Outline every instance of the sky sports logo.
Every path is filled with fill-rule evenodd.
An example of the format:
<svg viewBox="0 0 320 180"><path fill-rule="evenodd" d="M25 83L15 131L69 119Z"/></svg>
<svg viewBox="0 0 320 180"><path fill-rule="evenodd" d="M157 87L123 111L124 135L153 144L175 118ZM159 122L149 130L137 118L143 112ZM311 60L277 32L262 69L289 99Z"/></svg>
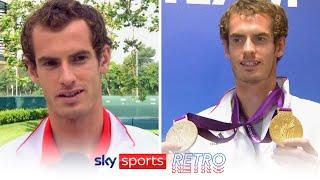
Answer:
<svg viewBox="0 0 320 180"><path fill-rule="evenodd" d="M120 154L119 157L119 169L166 169L166 154Z"/></svg>
<svg viewBox="0 0 320 180"><path fill-rule="evenodd" d="M119 165L119 169L166 169L166 154L119 154L119 159L118 157ZM113 168L116 162L117 158L115 157L108 157L104 155L95 158L95 166L106 166L110 168Z"/></svg>
<svg viewBox="0 0 320 180"><path fill-rule="evenodd" d="M173 153L173 159L169 160L171 163L171 173L197 173L223 173L226 162L226 156L222 153L217 153L213 154L209 153ZM119 169L166 169L167 159L166 154L119 154L119 157L109 157L105 155L100 156L95 158L95 166L105 166L111 168L109 169L116 167L117 160Z"/></svg>
<svg viewBox="0 0 320 180"><path fill-rule="evenodd" d="M102 157L96 157L95 160L95 166L106 166L110 168L113 168L116 162L117 157L116 159L116 157L111 158L113 157L108 157L104 155L100 156Z"/></svg>

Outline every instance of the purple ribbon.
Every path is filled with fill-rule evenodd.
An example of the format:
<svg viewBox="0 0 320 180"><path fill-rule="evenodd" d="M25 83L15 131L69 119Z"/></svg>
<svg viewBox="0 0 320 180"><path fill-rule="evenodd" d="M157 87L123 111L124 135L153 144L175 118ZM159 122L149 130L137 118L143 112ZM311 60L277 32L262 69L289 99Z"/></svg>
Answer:
<svg viewBox="0 0 320 180"><path fill-rule="evenodd" d="M188 120L192 121L197 127L199 132L199 135L211 141L218 143L224 143L229 141L235 136L237 131L239 127L244 126L245 129L249 137L253 143L270 142L270 137L268 134L262 141L256 132L253 128L253 125L256 124L262 120L264 116L266 116L269 111L275 106L282 108L284 101L284 94L282 90L278 85L276 87L266 98L255 113L251 117L244 121L240 121L240 105L239 100L235 92L234 96L233 94L233 98L234 106L232 112L231 123L227 123L208 118L200 116L195 114L189 113L187 114ZM208 130L218 131L222 131L233 130L234 132L232 135L226 138L222 137L222 135L216 136Z"/></svg>

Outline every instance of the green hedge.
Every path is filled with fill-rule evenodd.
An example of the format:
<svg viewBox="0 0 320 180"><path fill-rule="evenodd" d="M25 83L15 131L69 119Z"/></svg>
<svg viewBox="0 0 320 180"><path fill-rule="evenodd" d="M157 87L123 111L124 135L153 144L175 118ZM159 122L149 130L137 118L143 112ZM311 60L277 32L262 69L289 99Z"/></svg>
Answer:
<svg viewBox="0 0 320 180"><path fill-rule="evenodd" d="M8 110L0 111L0 125L12 123L21 122L31 120L41 119L45 117L47 114L47 109L45 108L40 108L38 109L20 109Z"/></svg>

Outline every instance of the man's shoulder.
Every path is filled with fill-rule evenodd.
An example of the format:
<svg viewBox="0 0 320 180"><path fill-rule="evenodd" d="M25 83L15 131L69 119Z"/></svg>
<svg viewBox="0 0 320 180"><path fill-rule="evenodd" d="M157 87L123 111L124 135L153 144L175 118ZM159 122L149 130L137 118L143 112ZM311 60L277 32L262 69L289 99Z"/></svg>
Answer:
<svg viewBox="0 0 320 180"><path fill-rule="evenodd" d="M129 134L133 140L135 144L135 147L142 150L150 152L157 152L158 150L158 142L159 144L158 136L153 133L149 131L138 127L127 125L125 125L127 130Z"/></svg>
<svg viewBox="0 0 320 180"><path fill-rule="evenodd" d="M15 139L0 147L0 168L7 168L14 167L16 161L17 163L18 161L17 156L16 151L17 153L17 150L20 146L25 140L28 136L30 134L26 134Z"/></svg>
<svg viewBox="0 0 320 180"><path fill-rule="evenodd" d="M13 152L14 154L19 147L26 139L29 135L31 133L27 133L27 134L20 136L17 138L11 141L10 141L4 145L0 147L0 157L3 154Z"/></svg>
<svg viewBox="0 0 320 180"><path fill-rule="evenodd" d="M319 136L319 131L314 131L317 129L313 127L317 127L320 125L320 121L318 120L317 120L320 116L320 104L306 99L299 98L295 96L292 96L291 103L291 108L293 113L301 122L306 129L311 132L312 131L316 132Z"/></svg>
<svg viewBox="0 0 320 180"><path fill-rule="evenodd" d="M109 113L111 117L111 124L114 123L113 127L114 129L113 130L124 132L120 134L127 134L132 141L133 141L134 145L134 151L137 152L158 152L158 147L159 143L158 140L158 136L151 132L147 130L137 127L123 124L118 117L117 117L111 112L107 110Z"/></svg>
<svg viewBox="0 0 320 180"><path fill-rule="evenodd" d="M305 113L307 112L320 113L320 104L316 102L309 100L297 97L298 96L292 96L291 103L291 105L292 109L301 110L305 111Z"/></svg>
<svg viewBox="0 0 320 180"><path fill-rule="evenodd" d="M305 110L309 112L313 112L316 111L320 113L320 104L316 102L310 100L297 97L292 95L291 103L291 107L294 109L301 110ZM198 115L202 115L204 116L211 113L216 109L217 105L215 105L205 109L198 113Z"/></svg>
<svg viewBox="0 0 320 180"><path fill-rule="evenodd" d="M203 110L198 113L198 115L206 117L207 116L213 112L215 110L216 106L215 104L214 106L212 106Z"/></svg>
<svg viewBox="0 0 320 180"><path fill-rule="evenodd" d="M157 142L158 136L153 133L149 131L138 127L127 125L125 125L127 129L129 134L133 136L132 139L133 137L135 141L143 141L148 140L152 142Z"/></svg>

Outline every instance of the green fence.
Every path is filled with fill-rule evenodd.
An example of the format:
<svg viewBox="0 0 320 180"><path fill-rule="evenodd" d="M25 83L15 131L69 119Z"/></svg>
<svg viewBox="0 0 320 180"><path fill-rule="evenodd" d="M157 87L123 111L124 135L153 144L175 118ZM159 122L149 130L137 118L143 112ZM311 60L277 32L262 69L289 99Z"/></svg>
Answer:
<svg viewBox="0 0 320 180"><path fill-rule="evenodd" d="M103 96L103 105L114 114L120 118L124 124L132 125L146 129L158 129L158 96L147 96L146 100L142 102L136 99L136 97L128 96Z"/></svg>
<svg viewBox="0 0 320 180"><path fill-rule="evenodd" d="M42 108L46 107L46 103L44 97L42 96L7 96L3 97L0 97L0 110L11 109L21 108L28 109L38 108Z"/></svg>
<svg viewBox="0 0 320 180"><path fill-rule="evenodd" d="M141 101L137 100L135 96L103 96L103 105L114 114L120 118L124 124L132 125L146 129L158 129L158 96L147 96L145 101ZM43 96L7 96L5 97L0 97L0 110L22 108L26 109L41 108L46 107L45 100Z"/></svg>

